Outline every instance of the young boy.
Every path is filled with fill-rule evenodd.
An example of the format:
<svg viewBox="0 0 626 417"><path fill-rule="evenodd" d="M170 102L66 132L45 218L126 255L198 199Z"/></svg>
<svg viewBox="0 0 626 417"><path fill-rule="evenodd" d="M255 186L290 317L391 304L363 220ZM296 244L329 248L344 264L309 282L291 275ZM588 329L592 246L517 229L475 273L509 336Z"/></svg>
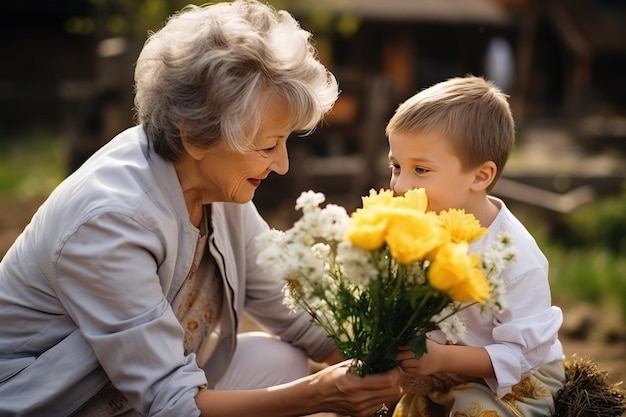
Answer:
<svg viewBox="0 0 626 417"><path fill-rule="evenodd" d="M446 80L422 91L400 104L386 129L390 147L389 158L392 171L390 187L398 196L413 188L425 188L430 209L437 212L451 208L462 209L476 216L481 225L490 229L487 234L472 244L471 249L476 254L503 231L512 236L518 259L503 271L507 308L500 313L482 312L480 306L472 306L458 314L466 326L466 331L455 344L448 344L440 331L432 332L427 343L428 353L417 360L410 350L402 350L397 357L408 381L422 381L422 389L408 389L394 411L394 417L421 416L548 416L554 407L553 397L564 384L563 351L557 336L562 322L562 311L552 305L548 277L548 262L531 235L501 200L489 195L500 176L514 144L515 130L514 121L505 95L491 83L480 77L469 76Z"/></svg>

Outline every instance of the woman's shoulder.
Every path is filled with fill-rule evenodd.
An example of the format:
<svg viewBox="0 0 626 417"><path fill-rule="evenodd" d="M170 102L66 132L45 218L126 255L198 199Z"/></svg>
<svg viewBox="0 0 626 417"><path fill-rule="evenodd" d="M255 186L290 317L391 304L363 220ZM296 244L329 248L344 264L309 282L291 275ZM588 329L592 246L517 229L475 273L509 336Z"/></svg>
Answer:
<svg viewBox="0 0 626 417"><path fill-rule="evenodd" d="M172 172L158 173L165 168L155 167L146 151L147 141L135 127L119 135L98 151L80 167L57 186L39 210L37 214L61 223L63 229L71 229L70 224L78 226L96 217L104 215L113 215L130 218L137 222L157 226L179 221L183 216L184 203L181 190L175 188L177 183L173 167L167 168ZM174 176L171 185L160 179L159 175L163 177ZM178 204L175 203L177 193L180 194Z"/></svg>

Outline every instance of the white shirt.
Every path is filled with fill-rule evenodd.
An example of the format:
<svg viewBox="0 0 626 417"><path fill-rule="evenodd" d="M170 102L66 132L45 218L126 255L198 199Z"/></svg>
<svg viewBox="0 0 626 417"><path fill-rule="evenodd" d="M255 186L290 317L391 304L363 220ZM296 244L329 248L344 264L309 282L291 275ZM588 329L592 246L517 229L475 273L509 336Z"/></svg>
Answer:
<svg viewBox="0 0 626 417"><path fill-rule="evenodd" d="M466 332L458 337L458 344L469 346L484 346L490 356L496 377L485 379L486 383L498 397L504 396L512 386L544 364L557 360L562 360L564 356L562 346L557 337L563 318L561 309L551 305L551 294L548 277L548 261L528 231L500 199L489 197L492 201L500 207L500 211L490 226L487 234L470 245L470 252L479 253L503 231L512 236L517 258L516 262L508 266L503 272L503 277L507 309L501 313L481 312L480 306L476 305L459 312L458 317L466 324ZM446 337L438 330L428 335L435 341L444 342Z"/></svg>

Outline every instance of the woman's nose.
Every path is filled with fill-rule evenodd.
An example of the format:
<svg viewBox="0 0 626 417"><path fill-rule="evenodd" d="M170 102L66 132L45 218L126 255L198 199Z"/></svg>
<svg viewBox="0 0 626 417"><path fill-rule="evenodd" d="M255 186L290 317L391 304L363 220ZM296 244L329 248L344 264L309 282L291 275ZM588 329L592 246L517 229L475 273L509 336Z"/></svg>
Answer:
<svg viewBox="0 0 626 417"><path fill-rule="evenodd" d="M280 175L284 175L288 172L289 168L289 162L288 153L286 145L282 145L277 151L274 156L274 159L270 168L273 171Z"/></svg>

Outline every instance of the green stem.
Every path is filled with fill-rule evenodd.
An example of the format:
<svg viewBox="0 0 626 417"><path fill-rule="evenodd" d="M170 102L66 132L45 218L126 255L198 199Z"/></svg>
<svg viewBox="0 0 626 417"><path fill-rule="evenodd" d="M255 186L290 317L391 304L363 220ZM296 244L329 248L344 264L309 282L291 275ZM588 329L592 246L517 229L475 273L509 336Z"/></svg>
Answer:
<svg viewBox="0 0 626 417"><path fill-rule="evenodd" d="M473 302L471 303L462 305L460 308L457 308L450 312L449 314L442 318L438 320L435 324L438 324L444 321L453 316L459 312L464 310L468 308L473 305L477 304L477 302Z"/></svg>
<svg viewBox="0 0 626 417"><path fill-rule="evenodd" d="M410 319L406 321L406 324L400 332L393 337L392 341L388 344L392 346L400 342L400 339L410 327L416 317L420 314L422 309L427 301L431 298L431 294L427 294L427 296L423 297L420 304L418 308L413 310L413 314L411 315ZM438 307L437 311L441 311L445 305L448 301L442 301L443 305Z"/></svg>

